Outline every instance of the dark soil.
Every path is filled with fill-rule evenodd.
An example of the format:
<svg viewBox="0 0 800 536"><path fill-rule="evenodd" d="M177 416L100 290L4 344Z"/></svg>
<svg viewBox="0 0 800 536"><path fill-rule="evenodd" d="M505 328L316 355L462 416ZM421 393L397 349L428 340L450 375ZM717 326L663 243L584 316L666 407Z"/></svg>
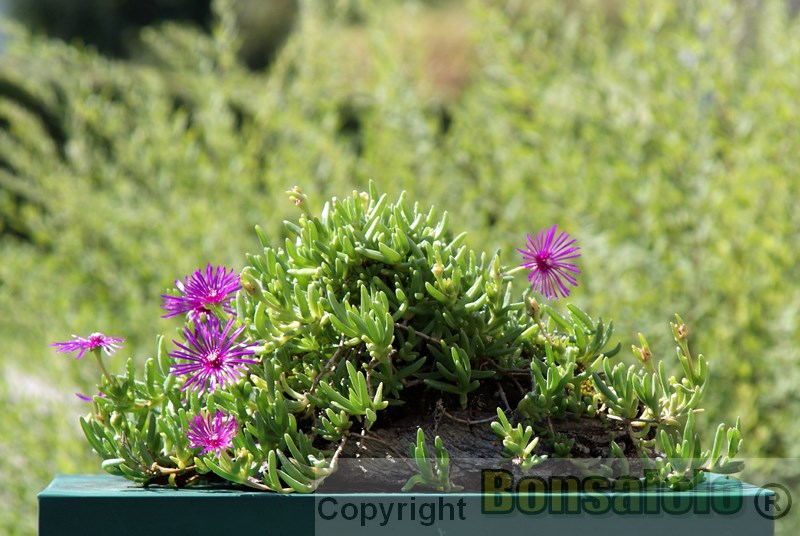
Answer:
<svg viewBox="0 0 800 536"><path fill-rule="evenodd" d="M434 458L434 437L440 436L450 457L452 482L465 487L467 491L480 491L482 470L509 470L517 479L525 476L514 461L502 456L503 444L490 427L491 421L497 420L496 405L484 396L473 397L471 407L464 409L445 401L439 392L431 399L431 391L421 390L410 397L404 397L409 403L404 406L388 409L381 413L375 426L366 432L352 433L339 458L337 472L326 480L319 490L327 492L397 492L417 471L411 451L420 426L424 431L430 459ZM569 455L583 462L610 457L610 441L615 441L630 459L632 466L639 466L630 428L622 422L601 418L577 417L538 423L536 434L541 438L534 452L548 456L548 460L532 469L528 474L548 478L552 476L580 475L578 465L563 459L555 460L549 438L558 436L575 440ZM512 424L518 420L512 412L506 412ZM419 487L413 491L433 491Z"/></svg>

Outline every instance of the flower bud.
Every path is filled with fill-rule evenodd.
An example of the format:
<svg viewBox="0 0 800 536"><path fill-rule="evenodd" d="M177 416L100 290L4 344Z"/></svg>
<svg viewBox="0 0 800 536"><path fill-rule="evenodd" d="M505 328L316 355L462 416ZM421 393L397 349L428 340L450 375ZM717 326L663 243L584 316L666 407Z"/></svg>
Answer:
<svg viewBox="0 0 800 536"><path fill-rule="evenodd" d="M648 347L636 347L635 344L632 348L635 357L643 363L646 363L651 360L652 354Z"/></svg>
<svg viewBox="0 0 800 536"><path fill-rule="evenodd" d="M530 316L538 323L540 319L540 307L537 300L533 297L531 297L526 301L527 314Z"/></svg>
<svg viewBox="0 0 800 536"><path fill-rule="evenodd" d="M263 296L261 285L257 278L256 278L247 267L240 275L240 284L247 294L260 300Z"/></svg>
<svg viewBox="0 0 800 536"><path fill-rule="evenodd" d="M284 192L289 195L290 200L297 206L299 206L306 201L307 195L303 192L299 186L294 186L291 190Z"/></svg>
<svg viewBox="0 0 800 536"><path fill-rule="evenodd" d="M677 332L679 341L680 340L685 340L688 338L688 334L687 329L685 324L682 323L677 326Z"/></svg>

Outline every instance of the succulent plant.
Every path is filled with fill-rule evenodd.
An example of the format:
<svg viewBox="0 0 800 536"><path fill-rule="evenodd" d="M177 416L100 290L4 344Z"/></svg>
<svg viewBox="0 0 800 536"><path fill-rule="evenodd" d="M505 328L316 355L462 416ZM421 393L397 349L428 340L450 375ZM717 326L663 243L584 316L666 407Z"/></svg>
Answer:
<svg viewBox="0 0 800 536"><path fill-rule="evenodd" d="M706 471L729 473L742 469L734 459L741 442L738 422L732 429L720 424L710 449L704 449L693 427L708 380L708 362L689 350L686 326L678 315L672 326L682 377L668 376L666 363L655 359L643 335L632 351L638 363L627 367L617 356L622 345L612 343L613 323L594 318L570 303L562 310L534 299L535 289L554 299L569 294L564 281L575 286L577 248L553 227L528 240L521 266L507 271L498 257L468 249L465 234L452 234L447 215L410 203L404 193L394 203L370 185L370 191L328 201L318 216L312 215L306 195L297 187L288 194L301 211L298 221L284 223L288 239L274 246L262 229L256 228L262 252L249 256L237 282L225 268L200 270L163 298L170 315L186 313L186 325L173 351L161 336L155 357L146 361L141 377L129 358L124 375L103 374L91 413L80 422L105 471L145 484L187 485L221 481L274 492L313 492L335 472L341 459L365 453L384 455L410 450L415 470L404 489L420 485L444 492L461 489L452 479L450 450L463 448L445 434L436 434L434 454L429 452L424 436L432 415L466 433L482 426L492 437L480 444L482 457L511 460L520 471L530 471L548 457L575 459L577 464L611 471L608 459L629 470L632 458L646 466L648 483L679 489L694 486ZM400 446L385 436L398 422L417 423L410 442ZM516 295L511 287L515 274L528 268L533 286ZM100 357L101 345L65 348L60 350L88 350ZM602 441L581 437L589 426Z"/></svg>

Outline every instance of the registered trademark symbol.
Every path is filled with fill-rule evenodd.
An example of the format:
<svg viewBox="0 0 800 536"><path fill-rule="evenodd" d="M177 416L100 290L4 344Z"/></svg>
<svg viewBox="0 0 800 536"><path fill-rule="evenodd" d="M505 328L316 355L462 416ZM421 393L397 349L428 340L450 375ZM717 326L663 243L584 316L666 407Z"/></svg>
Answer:
<svg viewBox="0 0 800 536"><path fill-rule="evenodd" d="M774 483L770 483L762 486L754 499L755 507L759 515L766 519L774 520L782 518L789 513L792 505L792 498L788 488L780 484Z"/></svg>

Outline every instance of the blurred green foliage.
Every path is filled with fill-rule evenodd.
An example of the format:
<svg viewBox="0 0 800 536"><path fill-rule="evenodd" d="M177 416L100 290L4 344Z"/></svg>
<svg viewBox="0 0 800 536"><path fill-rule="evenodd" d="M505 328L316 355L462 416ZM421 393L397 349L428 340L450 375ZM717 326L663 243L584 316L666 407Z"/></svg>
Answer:
<svg viewBox="0 0 800 536"><path fill-rule="evenodd" d="M35 494L58 472L97 472L97 463L81 435L77 417L87 410L72 392L93 393L95 369L55 354L47 343L97 331L128 338L117 365L129 354L140 362L154 353L156 333L172 334L178 323L160 319L160 294L177 279L208 263L244 267L244 253L258 250L252 227L257 223L279 240L280 221L294 212L281 192L298 183L315 203L365 187L371 177L390 196L407 189L415 198L450 212L453 228L469 230L468 246L490 251L500 247L504 265L517 265L525 233L556 223L580 240L583 275L570 301L614 320L620 339L634 342L636 331L647 332L653 351L672 349L666 322L679 311L690 327L692 344L712 362L705 424L742 418L745 457L800 457L800 429L792 424L798 406L800 279L794 263L800 240L800 150L800 29L783 2L526 2L483 0L469 6L360 3L339 11L310 0L303 2L291 36L267 72L251 73L236 58L241 43L233 10L218 1L211 35L172 24L142 30L136 58L126 63L10 28L9 48L0 62L0 334L4 349L0 402L5 424L0 432L0 533L35 534ZM784 466L781 478L797 477Z"/></svg>

